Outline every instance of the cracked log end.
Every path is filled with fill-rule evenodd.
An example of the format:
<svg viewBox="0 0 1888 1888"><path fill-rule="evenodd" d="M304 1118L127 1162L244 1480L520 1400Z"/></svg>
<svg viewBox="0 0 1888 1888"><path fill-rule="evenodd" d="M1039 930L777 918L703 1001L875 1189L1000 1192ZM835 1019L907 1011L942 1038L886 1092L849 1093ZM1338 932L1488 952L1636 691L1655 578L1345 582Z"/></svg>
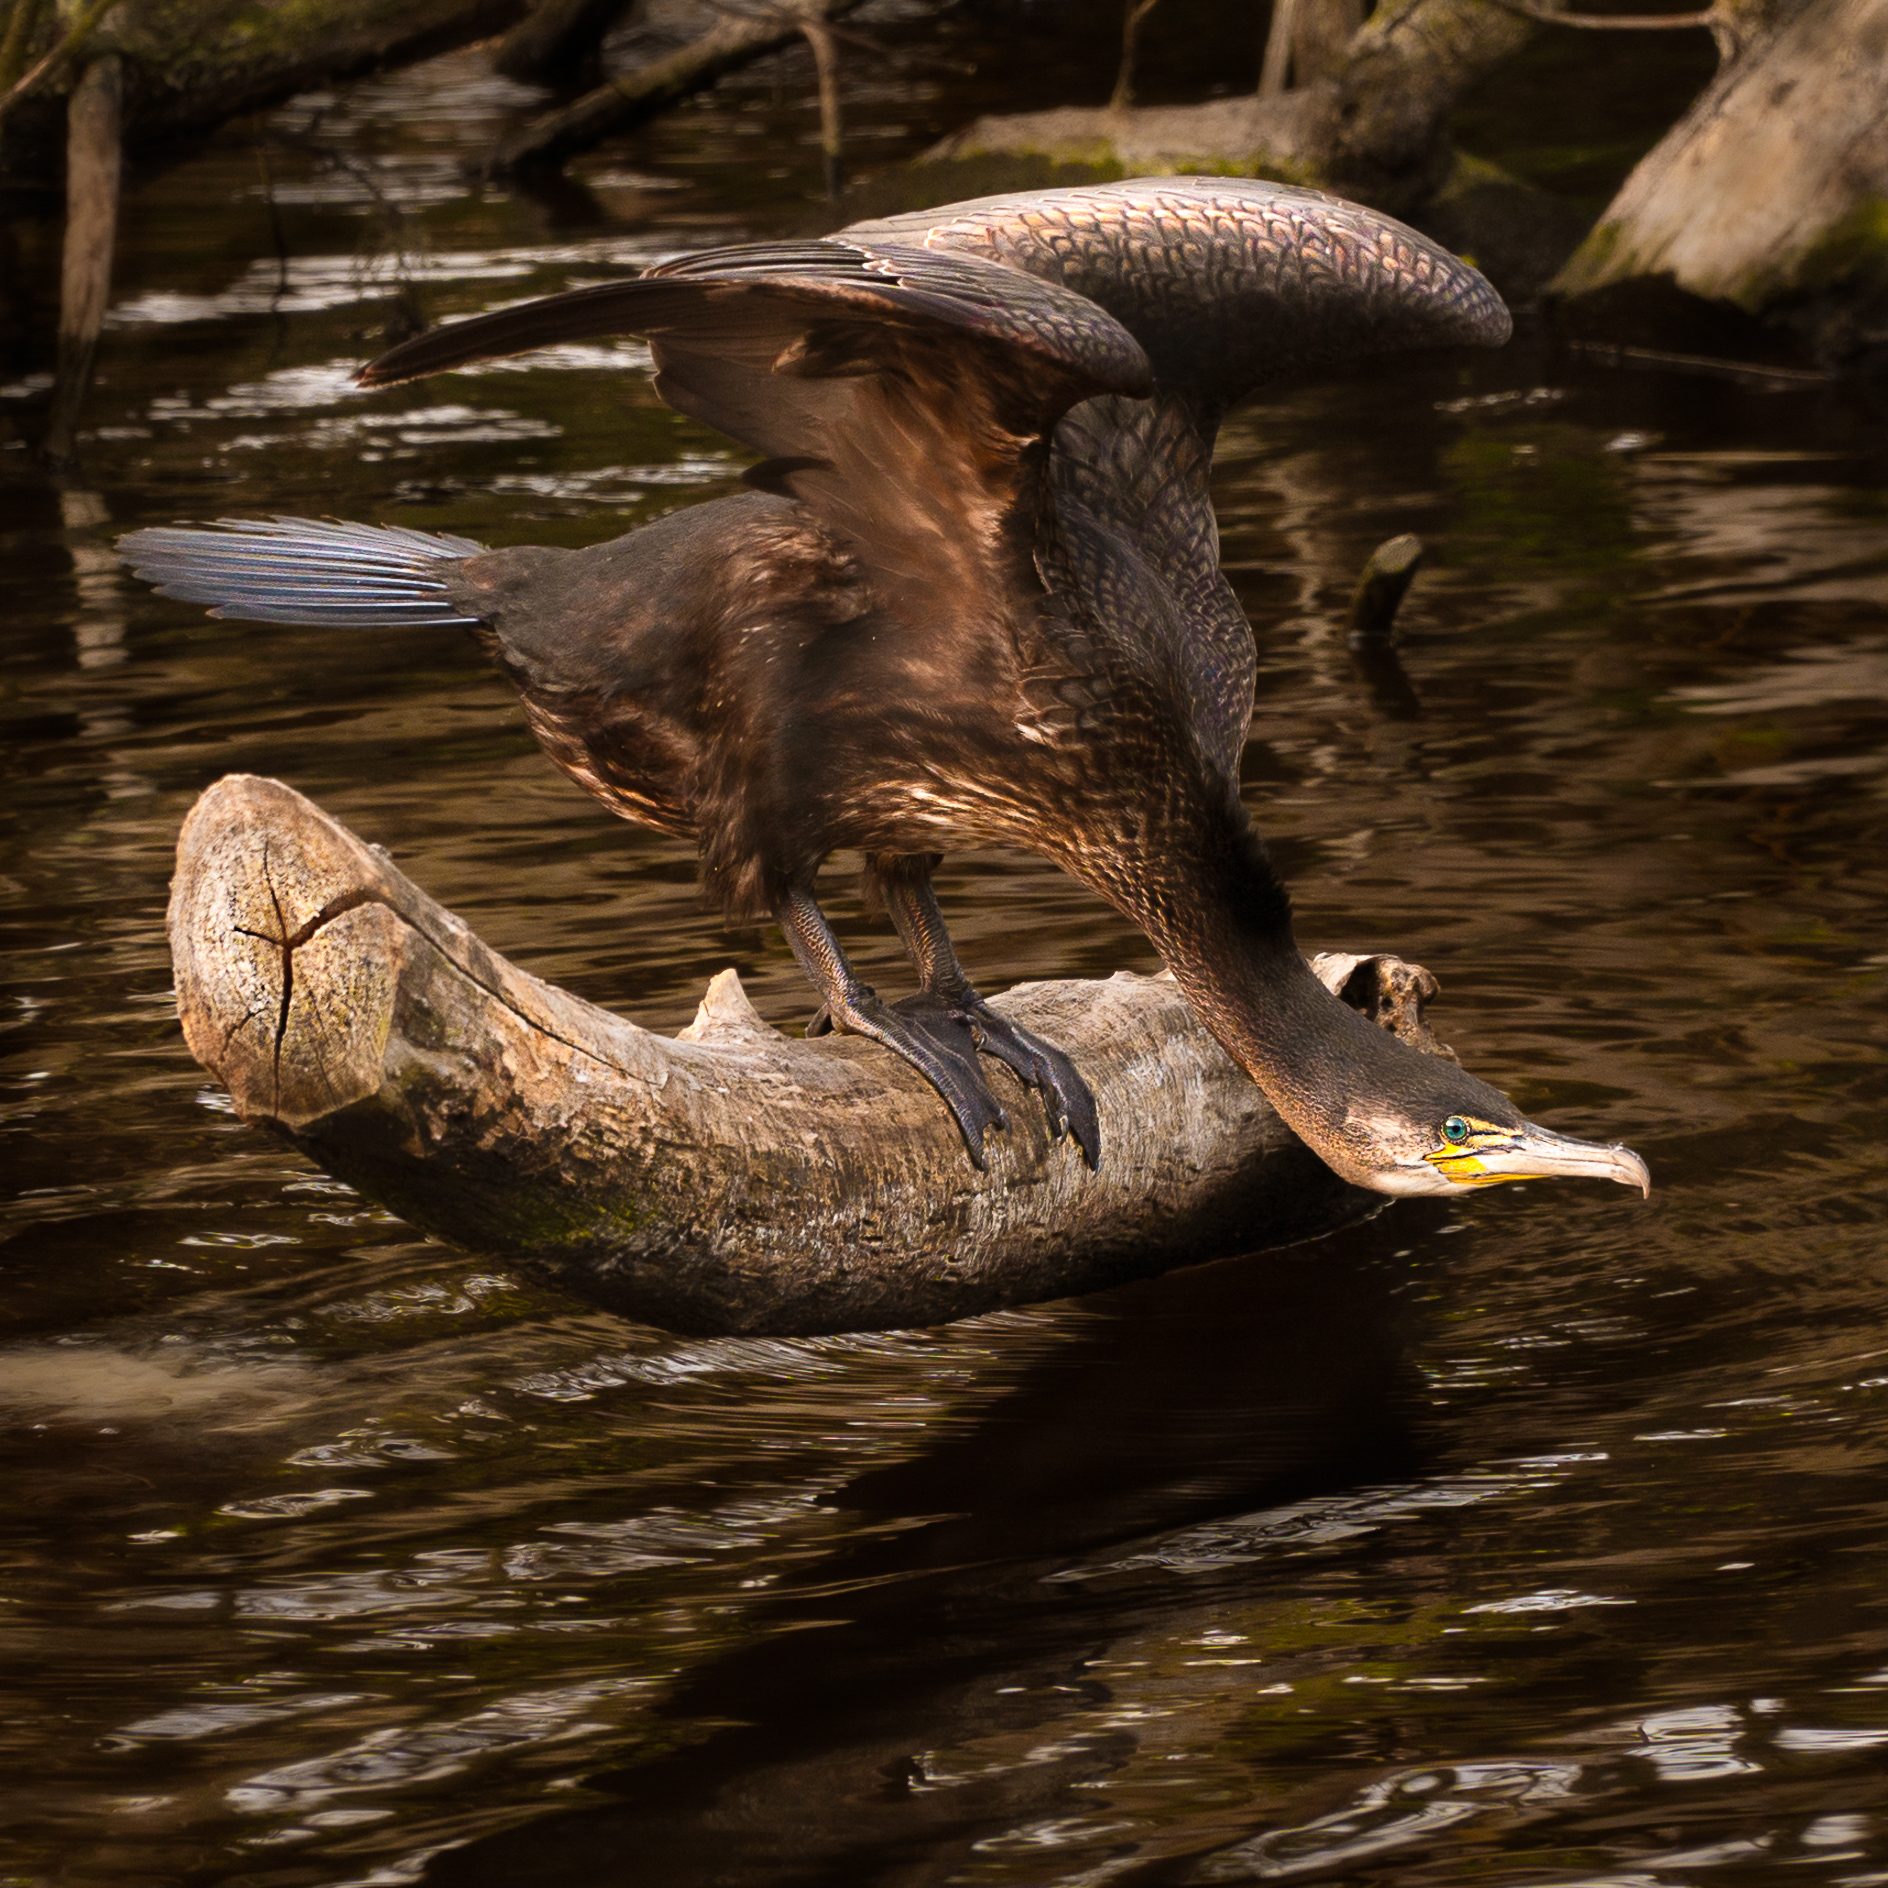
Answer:
<svg viewBox="0 0 1888 1888"><path fill-rule="evenodd" d="M271 842L271 818L296 813L300 797L272 782L236 777L211 790L194 807L180 838L180 858L191 862L175 879L168 919L181 1017L192 1055L223 1080L244 1118L272 1120L291 1131L373 1095L380 1088L407 930L386 904L368 900L378 862L350 833L327 822L295 822L282 842Z"/></svg>
<svg viewBox="0 0 1888 1888"><path fill-rule="evenodd" d="M1025 984L996 1001L1064 1046L1093 1083L1102 1122L1103 1170L1091 1175L1070 1142L1049 1140L1036 1099L991 1065L1012 1126L991 1141L987 1173L971 1169L949 1117L917 1074L869 1041L785 1037L755 1013L732 970L713 978L694 1021L673 1039L643 1030L521 972L312 802L277 781L231 775L202 795L181 833L169 923L182 1022L191 1053L228 1088L243 1116L282 1132L312 1159L423 1228L517 1262L600 1304L650 1322L701 1332L808 1332L918 1325L1084 1291L1229 1252L1301 1240L1363 1216L1382 1202L1343 1184L1296 1142L1163 976ZM1315 967L1343 998L1417 1045L1437 1050L1421 1016L1434 979L1394 958L1330 956Z"/></svg>

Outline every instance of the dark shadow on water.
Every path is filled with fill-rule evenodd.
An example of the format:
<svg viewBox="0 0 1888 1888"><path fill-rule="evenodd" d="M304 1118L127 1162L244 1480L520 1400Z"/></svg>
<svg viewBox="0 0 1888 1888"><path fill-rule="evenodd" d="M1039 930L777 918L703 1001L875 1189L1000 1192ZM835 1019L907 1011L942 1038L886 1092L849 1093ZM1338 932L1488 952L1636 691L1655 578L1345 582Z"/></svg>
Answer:
<svg viewBox="0 0 1888 1888"><path fill-rule="evenodd" d="M561 169L529 166L510 180L514 188L543 215L547 232L560 236L605 230L615 219L587 183Z"/></svg>
<svg viewBox="0 0 1888 1888"><path fill-rule="evenodd" d="M1125 1735L1080 1738L1064 1752L942 1791L921 1788L920 1752L1057 1718L1074 1690L1106 1695L1083 1665L1171 1600L1137 1585L1044 1579L1084 1555L1200 1522L1411 1476L1420 1466L1393 1248L1411 1235L1406 1215L1297 1252L1224 1262L1114 1293L978 1422L903 1463L863 1475L837 1497L858 1523L839 1550L756 1611L748 1642L691 1674L661 1712L675 1728L722 1725L674 1754L589 1780L619 1801L551 1816L439 1857L426 1879L439 1887L509 1879L549 1885L621 1881L717 1884L944 1880L984 1831L1087 1808L1077 1787L1106 1774L1133 1744Z"/></svg>

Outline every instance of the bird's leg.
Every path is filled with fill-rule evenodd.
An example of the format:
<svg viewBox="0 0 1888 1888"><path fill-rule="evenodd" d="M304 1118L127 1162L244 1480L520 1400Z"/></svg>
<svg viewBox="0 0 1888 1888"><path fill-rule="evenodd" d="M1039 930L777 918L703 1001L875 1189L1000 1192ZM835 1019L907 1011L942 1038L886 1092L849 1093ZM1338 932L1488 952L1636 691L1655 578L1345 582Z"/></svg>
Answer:
<svg viewBox="0 0 1888 1888"><path fill-rule="evenodd" d="M1099 1167L1099 1128L1093 1093L1064 1052L995 1011L973 988L956 955L930 880L936 857L900 858L880 855L872 860L872 869L893 922L917 970L924 995L945 1006L971 1028L979 1049L1008 1066L1024 1084L1041 1093L1052 1136L1071 1133L1091 1169Z"/></svg>
<svg viewBox="0 0 1888 1888"><path fill-rule="evenodd" d="M985 1131L1006 1126L1006 1116L980 1070L970 1025L944 1005L922 997L890 1006L858 978L809 887L793 887L782 897L775 914L801 967L821 995L824 1006L808 1034L830 1029L865 1036L892 1050L926 1078L950 1107L976 1168L983 1169Z"/></svg>

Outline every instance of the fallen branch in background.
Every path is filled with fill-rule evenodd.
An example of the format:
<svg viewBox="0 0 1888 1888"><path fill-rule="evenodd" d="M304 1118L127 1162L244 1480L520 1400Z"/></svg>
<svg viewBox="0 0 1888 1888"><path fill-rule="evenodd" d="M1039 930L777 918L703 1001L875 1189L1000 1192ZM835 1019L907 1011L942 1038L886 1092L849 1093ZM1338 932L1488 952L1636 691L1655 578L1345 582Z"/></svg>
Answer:
<svg viewBox="0 0 1888 1888"><path fill-rule="evenodd" d="M44 39L47 21L39 19L27 43L54 62L3 121L0 167L13 181L51 180L59 170L63 75L78 27L91 25L78 50L90 59L114 53L123 58L127 79L124 136L127 150L148 151L206 134L230 119L337 79L429 56L510 26L525 11L521 0L278 0L196 0L188 7L111 6L94 22L88 5L53 47Z"/></svg>
<svg viewBox="0 0 1888 1888"><path fill-rule="evenodd" d="M1223 168L1324 183L1392 209L1432 194L1450 170L1446 123L1457 101L1530 38L1536 26L1494 0L1388 0L1337 49L1347 17L1343 0L1298 0L1273 16L1280 29L1264 60L1264 95L1220 98L1189 106L1063 108L980 118L933 149L933 160L1003 155L1092 163L1099 151L1131 175ZM1301 82L1280 90L1288 66Z"/></svg>
<svg viewBox="0 0 1888 1888"><path fill-rule="evenodd" d="M278 1130L316 1162L420 1226L548 1276L576 1294L648 1322L697 1331L781 1333L904 1327L1092 1290L1221 1254L1302 1240L1375 1212L1381 1199L1343 1184L1293 1137L1164 976L1028 984L996 1002L1064 1046L1095 1086L1104 1144L1100 1173L1090 1172L1071 1143L1049 1139L1037 1101L995 1070L1011 1120L978 1173L933 1090L908 1066L864 1039L785 1037L754 1013L732 971L718 975L680 1038L659 1037L522 972L310 801L278 782L232 775L203 794L181 833L169 924L182 1022L192 1052L229 1090L243 1116ZM1440 1054L1421 1017L1434 980L1394 957L1317 959L1326 983L1389 1029Z"/></svg>
<svg viewBox="0 0 1888 1888"><path fill-rule="evenodd" d="M89 3L65 13L31 0L14 0L0 44L0 175L27 200L62 205L65 213L53 403L42 451L55 464L69 463L76 453L78 422L106 309L123 159L184 142L242 114L353 73L441 51L507 24L522 11L522 0L218 0L175 9Z"/></svg>
<svg viewBox="0 0 1888 1888"><path fill-rule="evenodd" d="M682 47L628 73L618 74L566 106L533 119L499 139L487 163L488 174L501 176L529 168L557 166L608 137L634 129L734 71L785 48L806 35L807 28L836 20L856 10L863 0L802 0L801 4L768 5L750 13L732 13Z"/></svg>
<svg viewBox="0 0 1888 1888"><path fill-rule="evenodd" d="M75 18L62 36L49 50L15 80L8 76L30 33L36 9L25 0L18 0L17 10L10 21L4 47L0 47L0 83L7 87L0 99L0 118L37 86L57 75L65 64L77 56L108 10L120 0L92 0Z"/></svg>

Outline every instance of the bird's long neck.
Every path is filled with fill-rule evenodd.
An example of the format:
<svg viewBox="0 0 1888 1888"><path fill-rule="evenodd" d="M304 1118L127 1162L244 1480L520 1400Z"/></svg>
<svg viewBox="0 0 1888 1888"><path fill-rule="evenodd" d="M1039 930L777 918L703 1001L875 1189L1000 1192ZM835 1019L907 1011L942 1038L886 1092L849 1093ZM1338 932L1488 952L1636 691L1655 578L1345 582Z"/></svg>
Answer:
<svg viewBox="0 0 1888 1888"><path fill-rule="evenodd" d="M1227 1051L1249 1072L1290 1127L1328 1159L1333 1151L1332 1130L1343 1118L1356 1069L1382 1034L1330 992L1309 969L1293 934L1289 902L1243 812L1233 805L1207 822L1199 843L1169 853L1158 880L1136 884L1120 902L1153 941L1194 1010Z"/></svg>

